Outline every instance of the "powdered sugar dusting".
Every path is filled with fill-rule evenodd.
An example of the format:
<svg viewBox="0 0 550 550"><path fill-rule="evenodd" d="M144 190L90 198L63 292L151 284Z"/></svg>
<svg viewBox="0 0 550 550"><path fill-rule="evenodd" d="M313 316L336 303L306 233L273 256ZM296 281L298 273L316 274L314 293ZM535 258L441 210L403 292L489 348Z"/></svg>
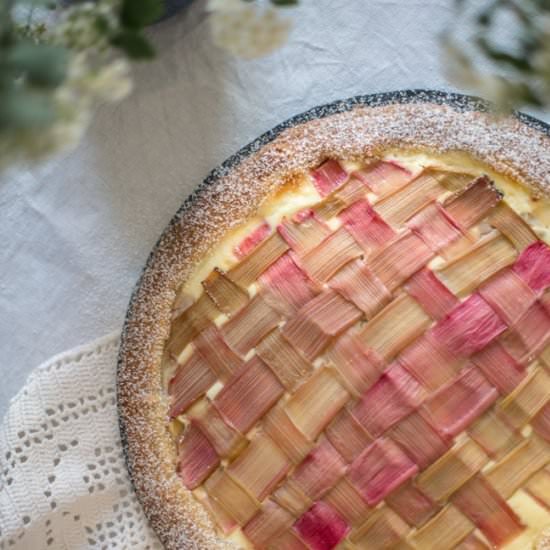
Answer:
<svg viewBox="0 0 550 550"><path fill-rule="evenodd" d="M175 448L166 427L167 404L161 390L160 366L165 342L170 330L171 310L178 288L190 275L194 267L229 229L245 221L276 188L294 175L318 165L327 157L350 160L381 156L388 149L418 150L434 153L465 152L492 168L543 194L550 194L550 139L545 126L525 116L500 118L484 112L484 104L466 97L429 92L404 92L361 97L321 107L291 120L261 137L214 171L186 202L166 229L148 261L129 308L119 359L118 397L122 435L129 469L138 495L154 528L167 548L229 548L233 545L217 537L206 512L183 486L175 473Z"/></svg>

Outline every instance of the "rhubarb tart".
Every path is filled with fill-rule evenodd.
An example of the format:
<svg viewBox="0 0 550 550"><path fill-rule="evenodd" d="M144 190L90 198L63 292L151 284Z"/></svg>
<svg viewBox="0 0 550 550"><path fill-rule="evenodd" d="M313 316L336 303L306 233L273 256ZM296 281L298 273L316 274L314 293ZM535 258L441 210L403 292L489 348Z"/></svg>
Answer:
<svg viewBox="0 0 550 550"><path fill-rule="evenodd" d="M545 125L523 115L495 116L483 103L463 96L414 92L362 97L312 110L264 135L214 172L181 208L152 253L130 304L120 353L118 397L122 432L130 475L149 519L166 548L251 548L289 550L376 549L550 549L550 245L550 139Z"/></svg>

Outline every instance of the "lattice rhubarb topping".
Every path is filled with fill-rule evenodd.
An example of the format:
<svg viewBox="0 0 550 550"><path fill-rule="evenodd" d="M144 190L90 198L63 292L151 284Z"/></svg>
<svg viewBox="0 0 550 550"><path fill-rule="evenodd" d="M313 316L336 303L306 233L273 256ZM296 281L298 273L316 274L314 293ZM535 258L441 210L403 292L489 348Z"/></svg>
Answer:
<svg viewBox="0 0 550 550"><path fill-rule="evenodd" d="M428 168L416 173L395 162L379 161L352 171L336 160L328 160L311 172L308 185L317 191L318 201L282 216L274 225L263 220L233 250L233 266L225 272L216 267L202 282L203 292L196 301L179 297L164 363L176 367L168 385L170 420L177 424L178 476L210 512L220 531L256 548L329 550L333 548L482 549L505 546L531 528L517 500L526 499L550 520L550 249L508 204L487 176L475 177Z"/></svg>

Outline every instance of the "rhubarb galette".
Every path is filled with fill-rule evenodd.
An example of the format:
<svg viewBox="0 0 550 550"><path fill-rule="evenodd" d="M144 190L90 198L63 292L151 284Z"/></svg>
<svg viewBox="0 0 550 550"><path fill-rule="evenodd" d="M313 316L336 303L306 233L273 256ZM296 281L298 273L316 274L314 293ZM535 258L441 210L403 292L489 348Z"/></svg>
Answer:
<svg viewBox="0 0 550 550"><path fill-rule="evenodd" d="M162 542L169 548L369 549L423 549L550 548L550 248L545 242L550 211L544 195L550 187L550 140L534 122L482 113L465 99L417 95L338 104L337 113L310 113L264 137L215 173L184 206L155 249L132 301L121 351L119 402L129 468L139 497Z"/></svg>

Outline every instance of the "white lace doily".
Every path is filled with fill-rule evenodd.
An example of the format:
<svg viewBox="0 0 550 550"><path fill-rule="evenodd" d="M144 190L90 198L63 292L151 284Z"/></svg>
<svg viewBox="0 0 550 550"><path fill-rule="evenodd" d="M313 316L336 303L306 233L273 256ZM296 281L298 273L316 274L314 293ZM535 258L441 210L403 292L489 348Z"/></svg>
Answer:
<svg viewBox="0 0 550 550"><path fill-rule="evenodd" d="M130 484L120 442L115 398L116 362L119 340L119 334L113 334L89 344L54 357L34 371L23 388L13 400L1 426L0 439L0 548L39 549L129 548L150 549L162 548L147 522Z"/></svg>

